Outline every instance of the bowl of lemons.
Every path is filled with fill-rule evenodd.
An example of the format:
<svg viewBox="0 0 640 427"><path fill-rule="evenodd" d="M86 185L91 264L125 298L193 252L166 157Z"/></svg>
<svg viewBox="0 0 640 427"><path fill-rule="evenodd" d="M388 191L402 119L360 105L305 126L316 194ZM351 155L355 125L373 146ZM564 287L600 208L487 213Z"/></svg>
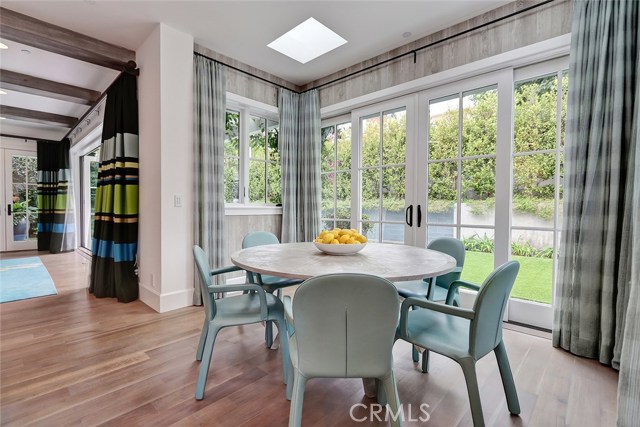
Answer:
<svg viewBox="0 0 640 427"><path fill-rule="evenodd" d="M362 235L356 229L346 229L334 228L336 229L322 231L313 242L318 249L323 252L332 255L351 255L357 253L365 247L367 240L366 236Z"/></svg>

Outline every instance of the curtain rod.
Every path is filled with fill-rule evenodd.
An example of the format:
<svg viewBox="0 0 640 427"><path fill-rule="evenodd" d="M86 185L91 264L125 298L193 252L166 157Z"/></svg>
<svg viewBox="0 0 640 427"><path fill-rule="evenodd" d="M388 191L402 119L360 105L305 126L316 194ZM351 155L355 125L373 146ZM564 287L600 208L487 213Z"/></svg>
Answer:
<svg viewBox="0 0 640 427"><path fill-rule="evenodd" d="M420 51L437 45L443 43L452 39L491 25L534 9L553 2L554 0L547 0L492 20L488 22L481 24L460 32L435 41L390 58L380 62L366 67L330 81L311 88L304 91L307 92L311 90L318 89L349 78L359 74L409 55L413 55L414 59L414 65L416 62L416 54Z"/></svg>
<svg viewBox="0 0 640 427"><path fill-rule="evenodd" d="M232 66L210 57L204 54L194 51L194 55L206 58L210 60L225 66L236 71L243 73L257 79L271 84L281 88L289 90L296 93L302 93L297 91L280 84L271 81L267 79L236 67Z"/></svg>
<svg viewBox="0 0 640 427"><path fill-rule="evenodd" d="M128 74L138 76L140 72L135 61L128 61L126 65L122 67L121 71L118 75L91 106L77 121L74 126L72 126L62 139L69 138L74 129L96 108L107 95L108 92L114 85L123 74Z"/></svg>
<svg viewBox="0 0 640 427"><path fill-rule="evenodd" d="M0 137L4 137L11 138L29 140L37 141L54 142L56 143L60 141L57 141L40 138L29 137L21 135L16 135L10 134L0 133Z"/></svg>

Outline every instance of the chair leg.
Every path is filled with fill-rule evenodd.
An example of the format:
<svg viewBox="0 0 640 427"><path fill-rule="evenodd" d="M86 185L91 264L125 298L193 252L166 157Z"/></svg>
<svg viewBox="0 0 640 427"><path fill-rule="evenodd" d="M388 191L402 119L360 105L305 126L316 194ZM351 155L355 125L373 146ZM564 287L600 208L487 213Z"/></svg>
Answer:
<svg viewBox="0 0 640 427"><path fill-rule="evenodd" d="M494 350L498 364L499 369L501 376L507 402L508 408L511 414L520 415L520 407L517 393L505 346L502 340Z"/></svg>
<svg viewBox="0 0 640 427"><path fill-rule="evenodd" d="M218 327L213 327L209 326L203 351L203 355L196 387L196 391L195 396L196 400L202 400L203 398L210 364L215 340L219 329Z"/></svg>
<svg viewBox="0 0 640 427"><path fill-rule="evenodd" d="M290 359L289 350L288 335L286 325L284 318L283 317L276 320L277 329L280 342L280 351L282 355L283 380L284 384L288 384L289 380L288 373L289 375L289 369Z"/></svg>
<svg viewBox="0 0 640 427"><path fill-rule="evenodd" d="M428 373L429 367L430 354L429 350L425 349L423 352L422 357L422 373Z"/></svg>
<svg viewBox="0 0 640 427"><path fill-rule="evenodd" d="M465 358L458 361L463 371L467 387L474 427L485 427L477 379L474 360L470 358Z"/></svg>
<svg viewBox="0 0 640 427"><path fill-rule="evenodd" d="M376 378L375 381L376 399L379 404L383 406L387 405L388 401L387 395L383 381L380 379Z"/></svg>
<svg viewBox="0 0 640 427"><path fill-rule="evenodd" d="M294 370L293 391L290 407L289 423L289 427L300 427L303 407L304 392L307 380L298 370Z"/></svg>
<svg viewBox="0 0 640 427"><path fill-rule="evenodd" d="M415 345L412 344L412 358L414 363L420 362L419 361L419 353Z"/></svg>
<svg viewBox="0 0 640 427"><path fill-rule="evenodd" d="M266 321L265 324L265 344L267 348L271 348L273 344L273 334L272 321Z"/></svg>
<svg viewBox="0 0 640 427"><path fill-rule="evenodd" d="M205 342L208 330L209 321L208 320L205 315L205 318L197 350L196 355L196 359L197 361L201 361Z"/></svg>
<svg viewBox="0 0 640 427"><path fill-rule="evenodd" d="M381 379L382 384L387 398L387 411L389 411L389 418L392 427L402 427L404 414L402 412L402 407L400 403L394 374L392 370L387 377Z"/></svg>

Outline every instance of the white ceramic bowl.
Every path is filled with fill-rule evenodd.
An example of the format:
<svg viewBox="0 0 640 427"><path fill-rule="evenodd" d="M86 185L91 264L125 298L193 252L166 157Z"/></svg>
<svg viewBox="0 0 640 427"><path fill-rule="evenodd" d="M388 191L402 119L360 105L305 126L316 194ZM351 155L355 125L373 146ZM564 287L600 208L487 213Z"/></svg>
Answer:
<svg viewBox="0 0 640 427"><path fill-rule="evenodd" d="M333 255L351 255L356 253L363 249L367 244L329 244L313 242L316 247L321 251L328 254Z"/></svg>

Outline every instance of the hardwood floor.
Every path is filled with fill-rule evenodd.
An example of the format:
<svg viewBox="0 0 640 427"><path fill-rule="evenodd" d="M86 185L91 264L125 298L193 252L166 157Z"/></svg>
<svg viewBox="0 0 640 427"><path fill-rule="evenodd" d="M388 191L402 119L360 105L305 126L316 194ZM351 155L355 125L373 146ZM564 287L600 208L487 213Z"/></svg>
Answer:
<svg viewBox="0 0 640 427"><path fill-rule="evenodd" d="M9 303L0 305L1 336L0 365L0 423L7 426L39 425L44 426L207 426L287 426L289 405L281 379L281 361L278 350L265 349L263 342L263 328L260 324L226 329L218 335L204 400L196 401L193 397L199 364L194 358L203 319L202 308L190 307L159 315L141 302L120 304L108 299L96 299L84 289L60 291L59 295ZM494 355L489 355L478 363L478 374L486 423L490 426L614 426L615 420L617 372L594 361L578 358L552 347L548 339L506 329L504 335L522 407L521 417L509 416ZM429 422L406 421L405 426L472 426L464 379L455 362L433 354L430 374L421 374L411 360L409 344L398 342L394 350L399 393L407 417L410 404L413 418L420 416L419 404L428 403ZM308 427L343 426L379 426L388 424L377 421L352 422L349 415L352 405L365 404L352 412L357 419L367 417L374 401L364 397L360 380L320 379L308 382L304 405L303 425ZM69 275L69 283L85 275L86 264L70 255L65 262L60 258L49 259L61 269L54 279ZM72 264L64 273L63 262Z"/></svg>

